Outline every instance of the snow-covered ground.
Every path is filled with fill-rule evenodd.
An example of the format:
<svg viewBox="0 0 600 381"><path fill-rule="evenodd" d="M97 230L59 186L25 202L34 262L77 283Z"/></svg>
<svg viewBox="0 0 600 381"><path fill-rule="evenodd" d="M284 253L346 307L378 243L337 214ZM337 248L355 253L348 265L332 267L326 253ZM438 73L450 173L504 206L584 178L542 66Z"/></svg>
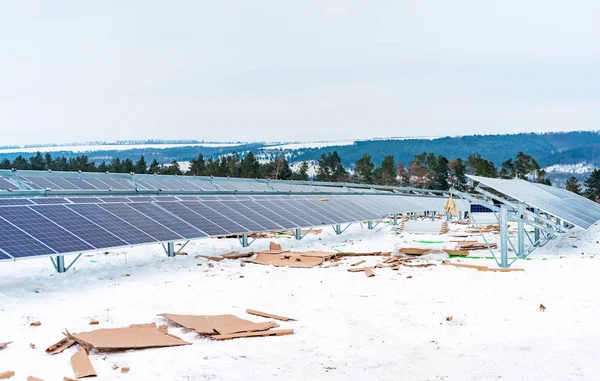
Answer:
<svg viewBox="0 0 600 381"><path fill-rule="evenodd" d="M277 145L263 147L263 149L268 150L294 150L310 148L320 148L332 146L342 146L355 144L356 140L344 140L342 141L329 141L309 142L305 142L289 143Z"/></svg>
<svg viewBox="0 0 600 381"><path fill-rule="evenodd" d="M576 233L560 242L554 241L534 254L531 260L517 262L513 267L524 267L526 272L494 273L439 265L446 254L428 254L420 260L438 264L428 268L374 269L376 276L369 279L361 273L347 273L348 265L329 268L296 269L244 264L239 259L210 262L204 258L194 259L195 254L217 255L235 251L267 249L270 239L261 239L245 250L234 240L209 239L192 242L184 249L190 255L167 258L159 246L138 247L123 251L86 255L66 274L55 274L49 259L42 259L0 263L0 342L15 341L0 351L0 371L16 370L15 381L33 375L48 381L74 376L69 362L75 346L56 356L45 355L44 349L61 338L61 331L80 332L97 328L124 327L133 323L166 322L155 315L164 312L191 314L234 314L257 322L266 320L244 314L247 307L296 318L297 322L282 322L280 326L297 330L289 336L212 341L169 324L169 332L194 344L190 346L109 353L91 353L91 360L101 380L541 380L599 380L600 371L597 350L600 339L600 276L600 228L596 225L588 232ZM449 236L423 236L392 233L390 225L378 225L372 232L355 224L338 237L328 227L319 235L309 235L300 242L290 238L275 239L284 249L341 251L397 251L402 247L453 247ZM491 259L465 259L467 263L495 265ZM113 364L132 367L128 375L112 369ZM424 245L412 240L441 240L445 244ZM383 258L365 257L368 266L380 263ZM99 319L100 326L88 326L91 319ZM41 327L30 327L29 322L41 320ZM487 251L479 251L474 256L489 256ZM544 313L539 310L540 303L548 308ZM499 237L491 234L487 237L496 242ZM348 264L359 260L345 259Z"/></svg>

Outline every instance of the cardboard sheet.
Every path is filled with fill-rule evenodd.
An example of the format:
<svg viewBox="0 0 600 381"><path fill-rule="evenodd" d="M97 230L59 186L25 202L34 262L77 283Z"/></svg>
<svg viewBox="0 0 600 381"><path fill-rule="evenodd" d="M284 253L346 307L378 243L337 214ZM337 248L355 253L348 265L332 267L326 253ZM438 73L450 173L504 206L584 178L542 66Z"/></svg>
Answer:
<svg viewBox="0 0 600 381"><path fill-rule="evenodd" d="M230 259L234 259L245 258L253 256L255 254L252 252L246 253L230 252L230 253L222 255L223 258Z"/></svg>
<svg viewBox="0 0 600 381"><path fill-rule="evenodd" d="M282 321L295 321L295 319L283 316L259 311L250 309L246 309L246 313L267 318L270 318Z"/></svg>
<svg viewBox="0 0 600 381"><path fill-rule="evenodd" d="M82 345L99 350L113 350L136 349L175 346L187 345L191 344L177 337L157 328L156 326L150 327L139 325L135 325L128 328L104 329L100 329L88 332L78 333L69 336Z"/></svg>
<svg viewBox="0 0 600 381"><path fill-rule="evenodd" d="M373 252L340 252L336 253L337 256L346 257L350 257L371 256L390 256L392 252L382 252L377 251Z"/></svg>
<svg viewBox="0 0 600 381"><path fill-rule="evenodd" d="M247 332L254 332L265 331L270 329L280 327L277 323L273 322L269 322L257 323L249 322L251 323L244 323L236 324L228 326L224 326L215 328L215 330L219 335L224 335Z"/></svg>
<svg viewBox="0 0 600 381"><path fill-rule="evenodd" d="M357 266L366 262L366 260L361 260L352 264L349 265L351 266Z"/></svg>
<svg viewBox="0 0 600 381"><path fill-rule="evenodd" d="M253 260L248 262L259 264L287 267L310 268L320 265L324 260L324 258L304 256L289 253L279 254L267 254L259 253Z"/></svg>
<svg viewBox="0 0 600 381"><path fill-rule="evenodd" d="M226 335L217 335L210 337L216 340L224 340L237 338L256 337L277 336L290 335L294 333L293 328L288 330L272 330L260 332L256 332L242 333Z"/></svg>
<svg viewBox="0 0 600 381"><path fill-rule="evenodd" d="M236 316L227 314L228 315L182 315L165 313L159 315L175 323L184 327L195 331L200 334L207 335L212 335L216 333L219 328L244 324L255 324L248 320L242 319Z"/></svg>
<svg viewBox="0 0 600 381"><path fill-rule="evenodd" d="M0 373L0 379L7 379L12 377L16 374L14 373L16 372L8 370L10 371L7 371Z"/></svg>
<svg viewBox="0 0 600 381"><path fill-rule="evenodd" d="M32 376L28 376L27 381L43 381L45 380Z"/></svg>
<svg viewBox="0 0 600 381"><path fill-rule="evenodd" d="M269 249L272 250L282 250L281 245L278 244L273 242L270 242L270 246Z"/></svg>
<svg viewBox="0 0 600 381"><path fill-rule="evenodd" d="M328 259L336 257L339 254L335 252L313 251L291 251L286 254L297 255L299 255L309 257L314 257L319 258Z"/></svg>
<svg viewBox="0 0 600 381"><path fill-rule="evenodd" d="M373 277L375 275L371 268L368 268L368 267L364 269L364 272L367 277Z"/></svg>
<svg viewBox="0 0 600 381"><path fill-rule="evenodd" d="M0 342L0 349L1 349L12 343L12 341L8 342Z"/></svg>
<svg viewBox="0 0 600 381"><path fill-rule="evenodd" d="M53 344L46 349L46 353L52 355L57 354L62 352L76 343L75 341L67 337L64 337L63 339L58 342L54 344Z"/></svg>
<svg viewBox="0 0 600 381"><path fill-rule="evenodd" d="M87 351L83 347L71 357L71 363L74 373L75 377L78 379L88 377L92 377L97 376L96 372L93 367L89 359Z"/></svg>

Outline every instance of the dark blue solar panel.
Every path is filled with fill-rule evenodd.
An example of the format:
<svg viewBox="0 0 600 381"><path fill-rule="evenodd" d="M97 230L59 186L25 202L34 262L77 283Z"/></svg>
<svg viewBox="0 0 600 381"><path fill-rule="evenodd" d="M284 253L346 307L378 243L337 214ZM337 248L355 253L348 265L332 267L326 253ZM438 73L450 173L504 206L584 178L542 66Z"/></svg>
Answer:
<svg viewBox="0 0 600 381"><path fill-rule="evenodd" d="M178 198L178 199L186 201L197 201L200 199L199 196L195 196L191 195L190 196L186 195L181 195L176 197ZM161 198L160 201L166 201Z"/></svg>
<svg viewBox="0 0 600 381"><path fill-rule="evenodd" d="M179 199L177 197L173 196L153 196L154 201L163 201L167 202L172 201L179 201Z"/></svg>
<svg viewBox="0 0 600 381"><path fill-rule="evenodd" d="M308 213L314 214L317 218L321 216L322 220L325 224L331 224L343 222L347 219L351 221L353 220L349 217L343 218L337 215L334 211L321 207L318 203L325 203L325 201L320 202L318 201L310 201L308 200L302 201L291 200L286 202L291 206L299 210L302 210Z"/></svg>
<svg viewBox="0 0 600 381"><path fill-rule="evenodd" d="M217 212L221 214L252 232L257 232L264 231L270 229L267 228L258 221L254 221L236 210L228 206L229 205L235 206L234 201L229 202L225 201L204 201L200 203L209 207Z"/></svg>
<svg viewBox="0 0 600 381"><path fill-rule="evenodd" d="M188 208L178 202L157 202L157 204L197 228L205 232L211 236L222 236L231 234L232 232L218 225Z"/></svg>
<svg viewBox="0 0 600 381"><path fill-rule="evenodd" d="M29 186L34 189L47 189L45 188L54 189L59 189L59 187L55 184L42 177L28 177L22 176L24 177L17 177Z"/></svg>
<svg viewBox="0 0 600 381"><path fill-rule="evenodd" d="M156 239L155 239L110 213L99 207L103 204L75 204L66 206L70 209L72 209L106 230L117 236L124 241L130 244L138 244L156 242Z"/></svg>
<svg viewBox="0 0 600 381"><path fill-rule="evenodd" d="M29 199L9 198L0 198L0 206L7 205L28 205L33 204Z"/></svg>
<svg viewBox="0 0 600 381"><path fill-rule="evenodd" d="M155 185L151 182L146 180L140 179L135 179L135 183L139 186L143 187L145 189L157 189L157 186Z"/></svg>
<svg viewBox="0 0 600 381"><path fill-rule="evenodd" d="M117 189L121 190L128 189L134 189L133 185L129 183L129 181L125 179L107 178L101 178L100 180L105 183L109 185L112 189Z"/></svg>
<svg viewBox="0 0 600 381"><path fill-rule="evenodd" d="M33 209L47 218L55 222L96 248L103 248L123 246L127 245L127 243L81 216L66 207L62 205L46 205L44 206L34 206Z"/></svg>
<svg viewBox="0 0 600 381"><path fill-rule="evenodd" d="M11 257L4 253L5 252L0 251L0 260L8 260L12 259Z"/></svg>
<svg viewBox="0 0 600 381"><path fill-rule="evenodd" d="M290 204L295 200L279 200L273 202L281 207L293 213L299 215L303 219L311 223L311 226L331 224L335 222L310 208L303 206L301 201L295 201L301 205L298 208L297 204Z"/></svg>
<svg viewBox="0 0 600 381"><path fill-rule="evenodd" d="M0 218L0 230L3 234L0 234L0 248L7 253L16 258L29 257L52 254L56 253L55 251L30 236L12 225L3 219Z"/></svg>
<svg viewBox="0 0 600 381"><path fill-rule="evenodd" d="M80 240L80 239L43 217L33 211L26 206L17 206L15 207L8 207L0 208L0 216L56 251L62 253L66 253L79 251L92 250L93 247Z"/></svg>
<svg viewBox="0 0 600 381"><path fill-rule="evenodd" d="M128 199L133 202L153 202L154 200L152 197L148 196L129 196Z"/></svg>
<svg viewBox="0 0 600 381"><path fill-rule="evenodd" d="M99 197L100 200L106 203L127 203L131 201L126 197Z"/></svg>
<svg viewBox="0 0 600 381"><path fill-rule="evenodd" d="M102 203L102 202L99 198L93 197L73 197L68 199L73 203Z"/></svg>
<svg viewBox="0 0 600 381"><path fill-rule="evenodd" d="M58 197L49 197L47 198L32 198L31 201L36 204L64 204L69 202L64 198Z"/></svg>
<svg viewBox="0 0 600 381"><path fill-rule="evenodd" d="M312 205L316 208L328 212L327 216L333 216L332 219L339 223L342 222L346 222L359 221L363 218L359 214L355 213L350 209L342 208L336 208L328 201L309 200L301 202L304 204Z"/></svg>
<svg viewBox="0 0 600 381"><path fill-rule="evenodd" d="M50 181L60 188L63 189L71 189L71 190L75 189L75 190L79 189L78 187L61 177L48 177L46 178L49 182Z"/></svg>
<svg viewBox="0 0 600 381"><path fill-rule="evenodd" d="M205 237L207 236L207 234L199 230L165 210L154 204L148 203L133 203L128 206L142 213L179 234L187 239Z"/></svg>
<svg viewBox="0 0 600 381"><path fill-rule="evenodd" d="M187 207L202 216L233 233L245 233L256 230L247 228L237 223L211 208L203 204L203 202L189 202L183 201L179 203ZM209 202L211 201L204 201Z"/></svg>
<svg viewBox="0 0 600 381"><path fill-rule="evenodd" d="M104 182L100 179L96 178L85 178L84 181L92 186L96 189L108 190L111 186Z"/></svg>
<svg viewBox="0 0 600 381"><path fill-rule="evenodd" d="M83 179L79 178L75 178L69 177L70 178L65 178L66 181L70 183L75 187L86 190L94 189L98 189L95 186L87 182Z"/></svg>
<svg viewBox="0 0 600 381"><path fill-rule="evenodd" d="M471 204L471 206L470 211L474 213L491 213L494 212L490 209L482 205L478 204Z"/></svg>
<svg viewBox="0 0 600 381"><path fill-rule="evenodd" d="M3 190L15 190L20 189L15 185L13 184L7 179L0 177L0 189Z"/></svg>
<svg viewBox="0 0 600 381"><path fill-rule="evenodd" d="M287 229L309 226L310 224L298 217L290 213L286 213L285 216L281 214L276 213L273 209L270 209L262 204L261 202L254 201L250 202L243 202L244 206Z"/></svg>
<svg viewBox="0 0 600 381"><path fill-rule="evenodd" d="M236 201L223 201L220 203L234 210L249 220L258 224L263 227L267 230L272 230L276 231L286 229L283 225L279 224L272 220L256 212L251 209L246 207L242 202ZM286 227L290 229L290 226ZM290 225L289 222L287 225Z"/></svg>
<svg viewBox="0 0 600 381"><path fill-rule="evenodd" d="M183 239L183 237L134 209L128 206L128 204L118 204L112 203L110 204L98 204L99 206L121 218L125 221L160 241L170 241Z"/></svg>
<svg viewBox="0 0 600 381"><path fill-rule="evenodd" d="M309 216L302 216L298 213L294 211L289 210L288 206L280 200L274 200L272 201L264 199L266 200L258 200L254 202L263 207L272 211L272 212L298 224L299 227L308 227L322 224L321 222L313 217Z"/></svg>

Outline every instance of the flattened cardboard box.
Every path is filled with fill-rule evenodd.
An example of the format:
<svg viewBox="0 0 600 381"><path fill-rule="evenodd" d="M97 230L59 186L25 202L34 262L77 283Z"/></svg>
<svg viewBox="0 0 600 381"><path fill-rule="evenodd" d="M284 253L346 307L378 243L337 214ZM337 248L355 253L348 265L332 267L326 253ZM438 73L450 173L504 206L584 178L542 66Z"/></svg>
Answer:
<svg viewBox="0 0 600 381"><path fill-rule="evenodd" d="M12 343L12 341L8 342L1 342L0 345L0 349L1 349Z"/></svg>
<svg viewBox="0 0 600 381"><path fill-rule="evenodd" d="M320 265L324 260L324 258L303 256L304 255L292 255L291 253L279 254L267 254L259 253L256 258L249 262L258 264L278 266L281 267L287 267L310 268Z"/></svg>
<svg viewBox="0 0 600 381"><path fill-rule="evenodd" d="M264 328L263 323L255 323L251 321L243 319L233 315L181 315L165 313L159 315L184 327L193 330L199 334L206 335L213 335L221 331L221 330L230 332L233 330L239 332L243 332L255 330L267 329L271 328ZM272 322L267 322L270 324L276 324Z"/></svg>
<svg viewBox="0 0 600 381"><path fill-rule="evenodd" d="M100 329L88 332L70 334L70 337L82 345L99 350L113 350L136 349L175 346L188 345L192 344L177 337L157 328L154 323L152 327L144 325L135 325L128 328Z"/></svg>
<svg viewBox="0 0 600 381"><path fill-rule="evenodd" d="M75 341L67 337L64 338L58 342L50 346L46 349L46 353L53 355L56 354L63 352L66 349L70 347L76 343Z"/></svg>
<svg viewBox="0 0 600 381"><path fill-rule="evenodd" d="M283 321L295 321L295 319L290 318L282 316L264 312L259 311L250 309L246 309L246 313L250 314L267 318L270 318Z"/></svg>

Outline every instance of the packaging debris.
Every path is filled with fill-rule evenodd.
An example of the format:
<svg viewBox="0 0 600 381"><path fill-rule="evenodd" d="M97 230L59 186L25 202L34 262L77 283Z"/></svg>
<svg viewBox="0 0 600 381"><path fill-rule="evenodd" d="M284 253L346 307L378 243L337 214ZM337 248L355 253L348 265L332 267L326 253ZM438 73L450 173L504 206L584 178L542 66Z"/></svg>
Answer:
<svg viewBox="0 0 600 381"><path fill-rule="evenodd" d="M444 249L444 250L448 255L453 256L468 256L469 252L468 250L460 250Z"/></svg>
<svg viewBox="0 0 600 381"><path fill-rule="evenodd" d="M349 265L351 266L356 266L362 264L366 262L366 260L361 260L352 264Z"/></svg>
<svg viewBox="0 0 600 381"><path fill-rule="evenodd" d="M30 348L35 349L36 349L36 345L34 343L30 343Z"/></svg>
<svg viewBox="0 0 600 381"><path fill-rule="evenodd" d="M287 252L289 253L274 254L259 253L254 259L248 262L259 264L288 267L311 268L319 265L325 260L323 258L312 256L307 256L297 253Z"/></svg>
<svg viewBox="0 0 600 381"><path fill-rule="evenodd" d="M270 246L269 249L272 250L282 250L281 245L278 244L273 242L270 242Z"/></svg>
<svg viewBox="0 0 600 381"><path fill-rule="evenodd" d="M12 343L12 341L8 342L0 342L0 349L1 349Z"/></svg>
<svg viewBox="0 0 600 381"><path fill-rule="evenodd" d="M373 252L357 252L342 252L334 253L338 256L343 257L349 257L370 256L390 256L392 252L387 252L375 251Z"/></svg>
<svg viewBox="0 0 600 381"><path fill-rule="evenodd" d="M400 249L400 251L401 253L409 255L422 255L429 251L430 251L430 249L412 248L404 248Z"/></svg>
<svg viewBox="0 0 600 381"><path fill-rule="evenodd" d="M52 355L57 354L62 352L76 343L76 342L68 337L66 337L54 344L53 344L46 349L46 353Z"/></svg>
<svg viewBox="0 0 600 381"><path fill-rule="evenodd" d="M273 314L259 311L250 309L247 309L245 312L249 314L267 318L271 318L276 320L285 321L293 321L297 320L287 317Z"/></svg>
<svg viewBox="0 0 600 381"><path fill-rule="evenodd" d="M368 267L364 269L364 272L367 277L373 277L375 275L373 271L372 272L372 268Z"/></svg>
<svg viewBox="0 0 600 381"><path fill-rule="evenodd" d="M32 322L31 321L30 326L41 326L42 323L39 321L34 321L36 322Z"/></svg>
<svg viewBox="0 0 600 381"><path fill-rule="evenodd" d="M75 377L78 379L82 378L89 377L97 376L96 372L91 363L89 359L88 354L85 348L81 347L79 351L74 354L71 358L71 363L74 373Z"/></svg>
<svg viewBox="0 0 600 381"><path fill-rule="evenodd" d="M85 347L100 350L113 350L136 349L164 347L187 345L191 344L163 330L158 329L154 323L150 324L143 324L133 325L128 328L101 329L88 332L69 334L70 338Z"/></svg>
<svg viewBox="0 0 600 381"><path fill-rule="evenodd" d="M43 381L45 380L32 376L28 376L27 381Z"/></svg>
<svg viewBox="0 0 600 381"><path fill-rule="evenodd" d="M250 257L254 255L254 252L245 253L231 252L230 253L222 255L223 258L230 259L235 259L246 258Z"/></svg>
<svg viewBox="0 0 600 381"><path fill-rule="evenodd" d="M129 367L122 367L121 369L121 373L124 374L129 373L130 369Z"/></svg>
<svg viewBox="0 0 600 381"><path fill-rule="evenodd" d="M294 329L289 329L287 330L272 330L261 332L253 332L241 333L225 335L220 335L212 336L213 339L218 340L224 340L237 338L256 337L277 336L290 335L294 333Z"/></svg>
<svg viewBox="0 0 600 381"><path fill-rule="evenodd" d="M16 374L14 373L16 372L8 370L10 371L7 371L0 373L0 379L7 379L12 377Z"/></svg>
<svg viewBox="0 0 600 381"><path fill-rule="evenodd" d="M199 334L204 335L209 335L222 334L220 335L248 332L263 331L280 326L274 322L255 323L251 321L243 319L233 315L183 315L164 313L158 315L186 328L193 330Z"/></svg>
<svg viewBox="0 0 600 381"><path fill-rule="evenodd" d="M89 325L98 325L99 323L99 321L97 320L93 320L89 322Z"/></svg>
<svg viewBox="0 0 600 381"><path fill-rule="evenodd" d="M484 250L488 249L488 246L484 243L472 243L466 242L468 243L459 243L458 247L460 251L461 250L465 250L469 251L474 250ZM492 249L497 248L497 244L495 243L491 243L489 244Z"/></svg>
<svg viewBox="0 0 600 381"><path fill-rule="evenodd" d="M494 272L519 272L526 270L522 268L490 268L487 266L458 263L453 263L447 260L443 260L441 265L448 265L456 267L467 268L475 269L479 271Z"/></svg>

